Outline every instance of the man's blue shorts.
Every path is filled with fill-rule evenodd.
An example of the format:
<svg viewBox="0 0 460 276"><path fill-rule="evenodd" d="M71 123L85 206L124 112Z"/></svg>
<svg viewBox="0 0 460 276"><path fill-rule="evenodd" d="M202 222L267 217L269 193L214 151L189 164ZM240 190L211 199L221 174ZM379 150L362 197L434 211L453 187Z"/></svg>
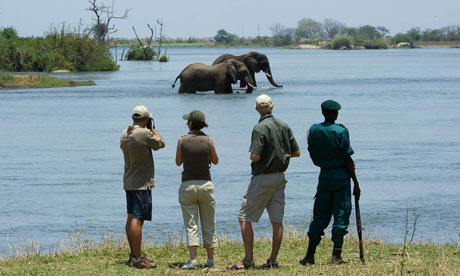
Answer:
<svg viewBox="0 0 460 276"><path fill-rule="evenodd" d="M151 190L126 190L127 209L127 213L132 215L133 218L140 220L145 220L150 221L152 212L152 201Z"/></svg>

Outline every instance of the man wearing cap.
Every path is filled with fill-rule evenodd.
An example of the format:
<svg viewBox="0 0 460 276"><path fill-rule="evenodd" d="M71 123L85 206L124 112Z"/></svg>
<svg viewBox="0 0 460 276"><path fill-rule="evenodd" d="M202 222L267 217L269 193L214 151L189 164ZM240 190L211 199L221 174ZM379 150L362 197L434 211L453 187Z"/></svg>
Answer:
<svg viewBox="0 0 460 276"><path fill-rule="evenodd" d="M139 268L155 268L156 264L151 260L143 256L141 252L142 232L142 227L145 220L151 221L152 205L151 189L155 186L154 177L154 166L152 152L151 150L157 150L165 147L165 143L152 124L151 128L146 128L152 118L149 110L144 105L135 107L132 114L133 124L123 131L120 138L120 147L123 151L125 164L124 169L123 182L126 195L128 215L125 228L131 252L128 265Z"/></svg>
<svg viewBox="0 0 460 276"><path fill-rule="evenodd" d="M331 100L326 100L321 105L322 113L325 119L323 123L313 125L309 130L307 134L307 138L308 150L313 163L321 168L314 205L313 214L313 219L309 227L308 235L309 239L308 249L305 258L299 261L301 265L314 264L314 254L324 232L333 216L334 220L332 228L332 240L334 244L331 262L338 264L345 263L341 257L343 238L348 232L349 219L351 212L351 191L350 176L354 181L353 195L359 199L360 193L359 185L355 173L354 163L351 156L354 152L350 144L349 134L345 126L335 123L338 116L338 110L342 109L338 102Z"/></svg>
<svg viewBox="0 0 460 276"><path fill-rule="evenodd" d="M283 234L283 222L285 199L284 191L286 182L284 172L288 168L290 157L300 157L300 150L291 130L286 123L276 118L272 115L273 105L272 99L266 94L262 94L256 100L255 108L259 113L261 117L258 123L254 128L252 132L250 150L250 156L252 171L252 177L246 193L243 198L241 208L238 217L240 224L245 250L245 258L239 263L231 267L233 269L254 268L253 249L253 245L254 235L252 226L252 222L258 222L264 210L266 208L273 228L273 234L272 251L268 261L259 268L263 269L278 268L278 264L276 260L281 245Z"/></svg>

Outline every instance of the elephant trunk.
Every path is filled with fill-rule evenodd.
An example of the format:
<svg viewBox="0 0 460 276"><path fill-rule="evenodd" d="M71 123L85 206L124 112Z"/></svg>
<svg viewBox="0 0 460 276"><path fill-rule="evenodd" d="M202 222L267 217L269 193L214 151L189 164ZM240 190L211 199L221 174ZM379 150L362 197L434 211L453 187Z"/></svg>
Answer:
<svg viewBox="0 0 460 276"><path fill-rule="evenodd" d="M253 82L249 76L245 81L246 81L247 85L246 93L252 93L253 89L257 89L256 88L253 84Z"/></svg>
<svg viewBox="0 0 460 276"><path fill-rule="evenodd" d="M283 87L282 85L278 85L273 79L271 72L270 67L267 67L265 71L264 71L267 77L267 78L272 85L279 88Z"/></svg>
<svg viewBox="0 0 460 276"><path fill-rule="evenodd" d="M247 93L252 93L253 89L257 88L256 87L249 83L246 85L248 86L246 92Z"/></svg>

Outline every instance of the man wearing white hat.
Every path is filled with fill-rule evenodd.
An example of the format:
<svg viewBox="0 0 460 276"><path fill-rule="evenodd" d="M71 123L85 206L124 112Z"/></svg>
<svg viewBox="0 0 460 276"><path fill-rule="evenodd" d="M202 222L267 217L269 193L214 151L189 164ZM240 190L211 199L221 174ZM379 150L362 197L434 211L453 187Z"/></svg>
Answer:
<svg viewBox="0 0 460 276"><path fill-rule="evenodd" d="M284 172L288 168L290 157L300 157L300 150L291 130L286 123L276 118L272 115L273 105L272 99L266 94L262 94L256 100L255 108L259 113L261 117L258 123L254 128L252 132L250 150L250 157L253 177L243 198L241 208L238 217L241 229L245 250L245 258L239 263L231 267L231 269L246 269L254 267L253 250L254 232L253 234L252 221L257 223L266 208L273 228L273 234L272 251L268 261L259 268L265 269L278 268L278 264L276 260L281 245L283 234L284 200L285 199L284 192L286 182Z"/></svg>
<svg viewBox="0 0 460 276"><path fill-rule="evenodd" d="M152 205L151 189L155 186L154 177L154 166L152 152L151 150L157 150L166 146L162 138L154 128L153 119L151 114L147 107L142 105L135 107L132 114L133 124L123 131L120 138L120 147L123 151L125 164L124 169L123 181L127 202L127 211L128 215L126 225L126 232L131 251L128 265L139 268L155 268L156 264L151 260L143 256L141 252L142 232L142 227L145 220L151 221Z"/></svg>

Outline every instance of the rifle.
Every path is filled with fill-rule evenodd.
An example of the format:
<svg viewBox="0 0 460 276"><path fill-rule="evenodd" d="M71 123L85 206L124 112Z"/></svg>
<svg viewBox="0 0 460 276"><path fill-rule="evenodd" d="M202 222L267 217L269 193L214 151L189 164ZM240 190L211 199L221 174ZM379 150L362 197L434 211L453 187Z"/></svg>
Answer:
<svg viewBox="0 0 460 276"><path fill-rule="evenodd" d="M356 215L357 229L359 241L360 259L363 264L365 263L364 254L363 244L362 237L362 229L359 204L359 200L355 195L355 207Z"/></svg>

